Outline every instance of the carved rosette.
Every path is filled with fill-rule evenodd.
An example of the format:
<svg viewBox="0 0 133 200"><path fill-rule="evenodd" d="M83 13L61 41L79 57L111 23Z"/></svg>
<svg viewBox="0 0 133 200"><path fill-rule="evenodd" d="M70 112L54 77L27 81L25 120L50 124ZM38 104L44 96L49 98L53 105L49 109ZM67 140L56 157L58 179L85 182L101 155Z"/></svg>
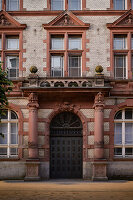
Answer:
<svg viewBox="0 0 133 200"><path fill-rule="evenodd" d="M38 95L35 93L31 93L29 96L29 102L27 106L29 107L32 112L35 112L33 111L39 107L38 100Z"/></svg>

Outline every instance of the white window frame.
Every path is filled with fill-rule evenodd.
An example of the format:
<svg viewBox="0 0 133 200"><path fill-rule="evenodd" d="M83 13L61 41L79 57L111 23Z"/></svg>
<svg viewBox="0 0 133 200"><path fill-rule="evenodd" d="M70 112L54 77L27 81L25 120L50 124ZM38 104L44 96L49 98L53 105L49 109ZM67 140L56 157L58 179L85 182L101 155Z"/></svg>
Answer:
<svg viewBox="0 0 133 200"><path fill-rule="evenodd" d="M51 50L64 50L64 37L58 37L58 34L56 38L56 36L54 37L51 36ZM54 44L53 46L54 38L56 41L56 39L60 40L62 44L62 48L58 48L57 46L57 48L53 48Z"/></svg>
<svg viewBox="0 0 133 200"><path fill-rule="evenodd" d="M127 119L125 119L125 111L126 109L121 110L122 112L122 119L114 119L114 130L115 128L115 124L117 123L121 123L122 125L122 144L115 144L114 142L114 148L122 148L122 155L113 155L116 157L124 157L122 158L129 157L133 157L133 153L132 155L125 155L125 149L128 148L133 148L133 143L131 144L125 144L125 124L128 123L132 123L133 125L133 119ZM131 109L132 111L132 118L133 118L133 112L133 108L126 108L129 109ZM116 113L117 114L119 111ZM115 132L114 133L115 135Z"/></svg>
<svg viewBox="0 0 133 200"><path fill-rule="evenodd" d="M68 39L68 49L71 50L82 50L82 37L79 37L75 35L71 35L73 36L69 36ZM72 40L76 40L78 38L79 41L80 39L80 48L70 48L70 43L71 45Z"/></svg>
<svg viewBox="0 0 133 200"><path fill-rule="evenodd" d="M18 154L14 155L11 155L10 151L12 147L13 148L19 149L18 148L18 143L16 144L11 144L11 137L10 139L11 133L11 123L13 123L17 124L17 131L16 136L18 141L18 118L17 114L13 111L11 110L7 110L8 112L8 119L1 119L1 124L5 124L4 123L8 124L7 133L7 144L0 144L0 148L7 148L7 155L0 155L0 157L4 157L8 158L13 157L18 157ZM15 113L17 117L16 119L11 119L11 112Z"/></svg>

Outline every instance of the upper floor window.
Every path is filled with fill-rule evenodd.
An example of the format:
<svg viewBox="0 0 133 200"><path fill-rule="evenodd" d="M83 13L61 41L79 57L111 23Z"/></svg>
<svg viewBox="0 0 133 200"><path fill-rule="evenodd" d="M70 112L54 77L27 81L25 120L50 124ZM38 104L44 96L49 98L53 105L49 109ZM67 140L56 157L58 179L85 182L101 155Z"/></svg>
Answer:
<svg viewBox="0 0 133 200"><path fill-rule="evenodd" d="M3 38L1 35L0 40L0 50L1 48L0 53L1 61L2 61L4 66L3 67L8 70L8 78L11 79L15 79L19 77L19 53L20 55L19 47L19 36L17 35L9 35L3 34Z"/></svg>
<svg viewBox="0 0 133 200"><path fill-rule="evenodd" d="M82 51L82 44L81 46L82 40L82 35L67 34L67 37L64 37L64 35L51 35L51 48L50 52L51 62L51 76L58 77L62 77L68 75L66 76L73 77L80 77L81 75L81 69Z"/></svg>
<svg viewBox="0 0 133 200"><path fill-rule="evenodd" d="M114 35L114 49L119 49L117 50L122 49L126 49L127 47L127 35L121 35L123 34L119 35Z"/></svg>
<svg viewBox="0 0 133 200"><path fill-rule="evenodd" d="M13 111L9 110L5 110L1 116L0 117L1 121L0 126L0 131L3 135L5 137L0 137L0 156L3 157L13 157L18 155L18 118L17 114Z"/></svg>
<svg viewBox="0 0 133 200"><path fill-rule="evenodd" d="M51 0L51 10L67 10L65 9L72 10L81 10L82 8L82 1L80 0Z"/></svg>
<svg viewBox="0 0 133 200"><path fill-rule="evenodd" d="M9 11L15 11L19 10L19 0L6 0L6 10Z"/></svg>
<svg viewBox="0 0 133 200"><path fill-rule="evenodd" d="M54 50L63 50L64 48L64 39L63 35L61 36L62 35L57 36L59 35L54 36L54 34L51 38L51 49Z"/></svg>
<svg viewBox="0 0 133 200"><path fill-rule="evenodd" d="M18 50L19 48L19 37L17 36L7 36L6 39L6 48L9 50Z"/></svg>
<svg viewBox="0 0 133 200"><path fill-rule="evenodd" d="M2 10L2 0L0 0L0 10Z"/></svg>
<svg viewBox="0 0 133 200"><path fill-rule="evenodd" d="M126 4L125 0L113 0L114 10L125 10L126 8L125 2Z"/></svg>
<svg viewBox="0 0 133 200"><path fill-rule="evenodd" d="M115 126L114 131L114 155L117 156L126 157L133 156L133 109L129 108L128 109L120 110L120 111L116 113L114 121Z"/></svg>

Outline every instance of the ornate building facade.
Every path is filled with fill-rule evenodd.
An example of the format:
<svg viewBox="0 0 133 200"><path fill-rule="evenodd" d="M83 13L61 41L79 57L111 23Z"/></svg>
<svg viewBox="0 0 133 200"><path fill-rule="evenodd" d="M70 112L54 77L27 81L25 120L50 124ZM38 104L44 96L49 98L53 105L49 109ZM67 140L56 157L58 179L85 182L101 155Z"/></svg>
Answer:
<svg viewBox="0 0 133 200"><path fill-rule="evenodd" d="M3 69L8 69L8 77L14 82L13 91L7 95L9 104L5 111L5 115L1 116L0 131L4 134L4 138L0 137L0 179L13 179L36 180L54 178L79 178L95 180L106 180L114 178L133 178L133 68L133 0L101 0L96 3L92 0L13 0L0 0L0 50L2 65ZM96 73L95 68L100 65L103 67L103 72Z"/></svg>

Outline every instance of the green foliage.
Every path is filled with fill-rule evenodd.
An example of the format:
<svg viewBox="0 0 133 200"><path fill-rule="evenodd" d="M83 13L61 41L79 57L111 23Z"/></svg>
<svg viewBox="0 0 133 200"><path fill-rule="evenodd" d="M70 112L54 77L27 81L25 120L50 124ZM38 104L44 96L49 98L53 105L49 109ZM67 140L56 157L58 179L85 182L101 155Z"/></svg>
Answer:
<svg viewBox="0 0 133 200"><path fill-rule="evenodd" d="M1 61L0 64L0 121L1 119L1 115L4 114L3 109L5 109L8 104L8 100L6 96L6 93L9 93L12 89L13 84L11 80L9 80L7 76L7 72L3 70L1 66ZM1 136L4 136L2 135L4 134L0 133Z"/></svg>

